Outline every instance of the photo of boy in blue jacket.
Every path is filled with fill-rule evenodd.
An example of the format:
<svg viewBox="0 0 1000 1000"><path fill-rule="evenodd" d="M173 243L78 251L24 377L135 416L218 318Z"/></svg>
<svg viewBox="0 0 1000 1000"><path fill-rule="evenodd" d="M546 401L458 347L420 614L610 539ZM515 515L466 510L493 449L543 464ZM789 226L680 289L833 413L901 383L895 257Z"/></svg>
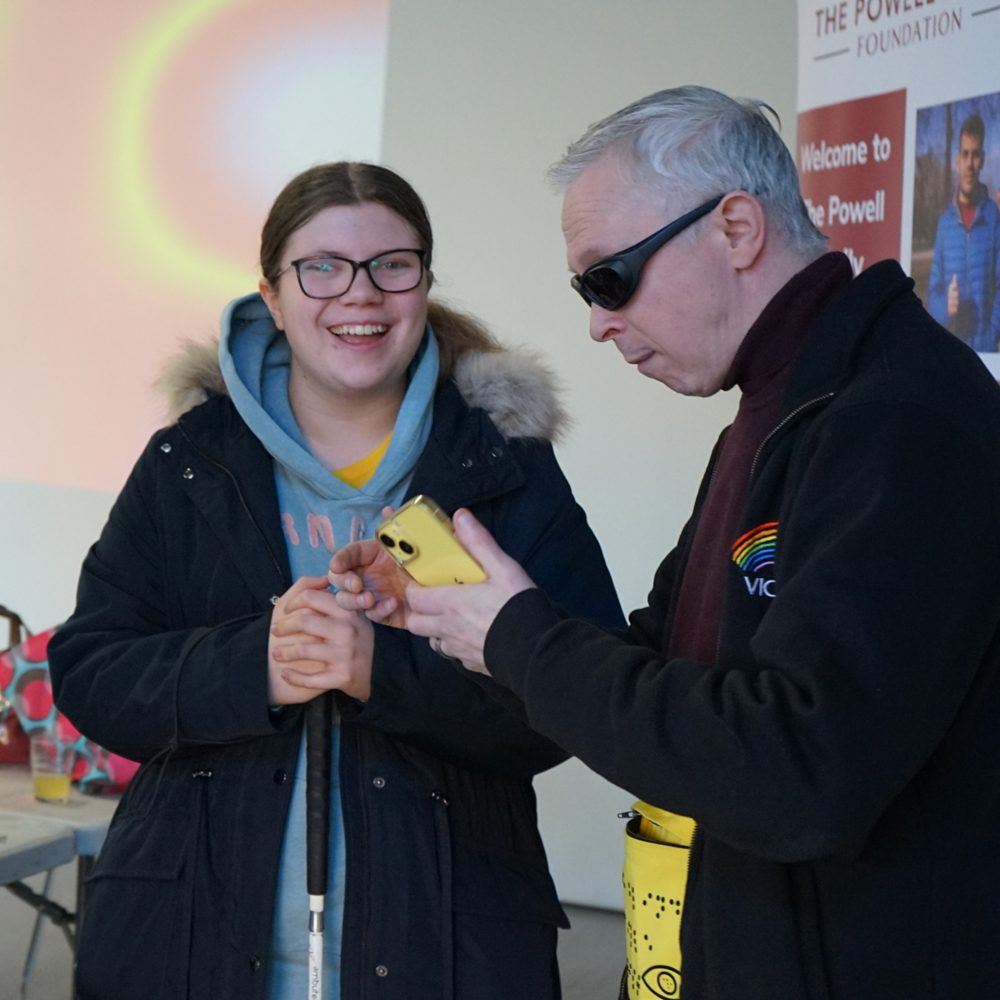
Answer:
<svg viewBox="0 0 1000 1000"><path fill-rule="evenodd" d="M985 129L982 117L975 113L968 116L961 126L955 168L958 180L955 196L943 213L937 225L930 276L928 310L935 318L978 352L996 352L1000 337L1000 303L996 294L1000 263L1000 211L989 195L988 187L979 179L985 160L984 144Z"/></svg>

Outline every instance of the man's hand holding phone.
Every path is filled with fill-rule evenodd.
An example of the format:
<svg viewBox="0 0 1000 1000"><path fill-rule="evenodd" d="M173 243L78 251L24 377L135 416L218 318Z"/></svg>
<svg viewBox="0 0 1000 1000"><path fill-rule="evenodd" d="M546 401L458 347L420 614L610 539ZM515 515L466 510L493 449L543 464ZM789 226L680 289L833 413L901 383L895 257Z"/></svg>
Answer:
<svg viewBox="0 0 1000 1000"><path fill-rule="evenodd" d="M407 629L414 634L429 637L438 652L461 661L469 669L488 674L482 657L485 637L497 614L512 596L535 585L521 566L502 551L489 533L468 510L461 509L454 515L455 536L484 572L486 577L482 582L426 587L413 582L376 539L353 543L336 552L330 564L330 579L339 589L337 600L341 607L350 610L362 610L374 621Z"/></svg>
<svg viewBox="0 0 1000 1000"><path fill-rule="evenodd" d="M444 510L430 498L422 494L416 496L385 518L375 531L375 537L390 556L417 582L426 586L438 586L480 582L486 578L482 568L457 539L451 522Z"/></svg>
<svg viewBox="0 0 1000 1000"><path fill-rule="evenodd" d="M351 544L338 551L331 560L329 578L341 595L339 602L344 609L365 611L370 619L396 627L406 628L408 611L405 592L411 581L430 586L483 581L486 574L457 538L450 520L436 502L423 495L416 495L397 510L387 506L382 512L383 520L375 530L374 539Z"/></svg>

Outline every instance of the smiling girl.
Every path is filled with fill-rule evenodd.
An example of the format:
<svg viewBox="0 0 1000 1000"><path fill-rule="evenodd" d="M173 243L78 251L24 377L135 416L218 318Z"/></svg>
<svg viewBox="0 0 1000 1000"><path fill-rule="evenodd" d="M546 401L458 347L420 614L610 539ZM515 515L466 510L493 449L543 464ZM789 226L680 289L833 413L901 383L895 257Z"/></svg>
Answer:
<svg viewBox="0 0 1000 1000"><path fill-rule="evenodd" d="M561 749L528 729L520 706L486 679L473 679L418 639L338 608L325 577L331 553L350 539L370 537L384 506L426 492L449 511L469 506L516 559L572 613L617 626L621 613L603 558L551 450L561 417L549 375L533 356L504 348L475 321L431 300L433 241L425 207L408 183L389 170L369 164L335 163L315 167L293 179L279 195L262 230L260 291L237 300L224 311L218 349L193 348L167 372L174 422L152 437L83 566L76 611L49 647L58 705L88 737L143 763L116 814L90 883L79 951L76 994L83 1000L145 997L271 1000L307 996L303 706L323 690L334 691L331 843L325 962L327 998L401 997L411 1000L557 998L556 936L565 919L554 892L537 826L531 776L565 759ZM309 657L286 663L275 632L300 634Z"/></svg>

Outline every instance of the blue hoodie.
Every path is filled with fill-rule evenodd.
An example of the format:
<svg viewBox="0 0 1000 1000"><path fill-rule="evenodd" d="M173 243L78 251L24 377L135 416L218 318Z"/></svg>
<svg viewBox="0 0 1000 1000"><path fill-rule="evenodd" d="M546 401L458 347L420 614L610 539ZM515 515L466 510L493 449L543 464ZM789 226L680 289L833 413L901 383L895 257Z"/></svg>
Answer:
<svg viewBox="0 0 1000 1000"><path fill-rule="evenodd" d="M405 499L412 471L429 437L438 367L438 347L429 326L410 368L408 388L396 419L391 443L370 480L359 490L342 481L313 456L291 410L288 393L291 353L285 334L277 329L261 296L252 294L233 301L223 313L219 350L221 370L230 396L243 419L274 459L274 472L281 520L293 578L325 575L332 552L349 541L371 535L386 503L397 507ZM307 996L307 903L305 850L305 775L303 738L283 843L272 945L273 971L270 990L272 1000ZM327 1000L339 998L340 951L346 865L338 770L339 724L334 721L329 884L325 905L324 982Z"/></svg>

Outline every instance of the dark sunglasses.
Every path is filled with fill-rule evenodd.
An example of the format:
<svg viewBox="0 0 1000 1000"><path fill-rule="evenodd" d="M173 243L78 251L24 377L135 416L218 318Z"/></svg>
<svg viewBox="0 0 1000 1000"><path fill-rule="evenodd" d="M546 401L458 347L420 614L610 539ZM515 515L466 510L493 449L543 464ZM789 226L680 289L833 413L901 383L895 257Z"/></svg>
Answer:
<svg viewBox="0 0 1000 1000"><path fill-rule="evenodd" d="M642 269L650 258L671 239L715 208L723 198L721 194L678 218L643 240L620 252L600 259L582 273L571 277L571 285L590 307L594 303L606 310L617 310L623 307L634 293L640 281Z"/></svg>

